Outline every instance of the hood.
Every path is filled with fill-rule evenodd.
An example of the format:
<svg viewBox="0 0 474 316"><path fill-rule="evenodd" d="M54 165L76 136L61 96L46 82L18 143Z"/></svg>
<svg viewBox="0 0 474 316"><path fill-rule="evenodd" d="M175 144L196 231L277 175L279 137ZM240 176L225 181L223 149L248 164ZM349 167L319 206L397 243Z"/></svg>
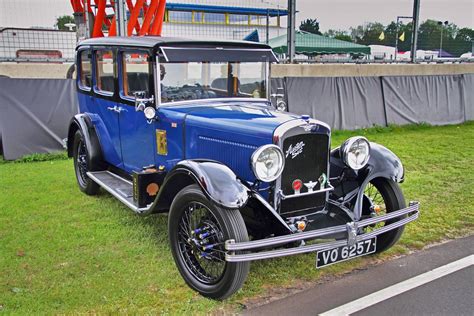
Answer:
<svg viewBox="0 0 474 316"><path fill-rule="evenodd" d="M214 103L207 105L195 105L187 107L181 106L171 109L180 113L183 118L184 138L184 159L210 159L220 161L232 169L239 177L248 181L254 181L254 176L250 166L250 157L257 148L263 145L272 143L274 130L285 122L299 118L299 116L275 111L264 103L257 104L250 102L225 102L223 103Z"/></svg>
<svg viewBox="0 0 474 316"><path fill-rule="evenodd" d="M207 105L180 107L175 110L185 114L185 123L186 127L194 127L200 129L209 129L218 132L222 132L226 133L231 132L242 136L246 136L252 138L263 138L271 140L274 131L278 126L287 121L299 118L299 116L293 114L277 112L270 107L261 103L241 102L214 103Z"/></svg>

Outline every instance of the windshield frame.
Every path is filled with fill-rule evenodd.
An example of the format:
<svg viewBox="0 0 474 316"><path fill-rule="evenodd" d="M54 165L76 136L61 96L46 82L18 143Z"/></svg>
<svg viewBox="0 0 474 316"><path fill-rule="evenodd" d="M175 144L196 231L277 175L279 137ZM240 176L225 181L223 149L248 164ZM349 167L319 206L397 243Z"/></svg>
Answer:
<svg viewBox="0 0 474 316"><path fill-rule="evenodd" d="M263 102L268 104L270 101L270 92L271 88L270 83L271 73L271 60L258 62L265 62L266 71L265 82L265 98L232 97L212 98L203 99L187 100L171 102L161 102L161 89L160 62L160 56L157 54L155 58L154 68L155 96L156 107L175 106L185 104L190 104L195 103L200 101L204 102L221 101L244 101ZM230 63L233 61L228 61L226 62ZM166 62L162 64L166 66Z"/></svg>

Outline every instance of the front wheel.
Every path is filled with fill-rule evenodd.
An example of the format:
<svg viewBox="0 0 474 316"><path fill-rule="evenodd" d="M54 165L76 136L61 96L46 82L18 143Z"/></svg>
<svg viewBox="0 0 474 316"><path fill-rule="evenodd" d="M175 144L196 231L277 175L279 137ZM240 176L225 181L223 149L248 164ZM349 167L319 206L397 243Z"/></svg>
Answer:
<svg viewBox="0 0 474 316"><path fill-rule="evenodd" d="M397 182L383 178L377 178L370 181L364 192L364 208L363 215L370 216L378 216L399 210L406 207L405 199ZM404 226L402 226L385 233L378 235L376 253L379 253L388 249L394 245L400 238L404 230ZM373 230L401 219L399 217L394 219L379 223L372 227L367 227L366 230ZM372 206L372 210L377 205L377 212L373 211L371 215L370 207Z"/></svg>
<svg viewBox="0 0 474 316"><path fill-rule="evenodd" d="M241 288L249 272L249 262L230 263L225 261L225 255L224 242L229 239L233 239L237 242L248 241L248 235L245 224L239 211L219 208L208 200L197 185L191 185L186 187L178 193L173 202L170 209L168 226L171 249L177 267L185 282L192 288L204 296L214 299L222 300L232 295Z"/></svg>

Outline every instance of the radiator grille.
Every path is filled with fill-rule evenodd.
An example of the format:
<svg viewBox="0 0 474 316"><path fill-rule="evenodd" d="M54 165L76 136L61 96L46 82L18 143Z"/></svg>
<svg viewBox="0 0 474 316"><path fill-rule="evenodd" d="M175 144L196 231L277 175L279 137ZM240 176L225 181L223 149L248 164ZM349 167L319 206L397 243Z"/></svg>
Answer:
<svg viewBox="0 0 474 316"><path fill-rule="evenodd" d="M328 162L329 136L322 134L301 134L286 138L283 143L283 152L285 156L285 168L281 177L281 190L284 195L294 195L295 193L292 185L294 180L299 179L304 183L313 182L317 182L319 178L322 174L328 175ZM312 195L308 197L296 197L282 201L281 206L281 213L284 213L324 206L326 193ZM307 187L303 185L299 193L304 193L308 192ZM313 190L320 190L319 182Z"/></svg>

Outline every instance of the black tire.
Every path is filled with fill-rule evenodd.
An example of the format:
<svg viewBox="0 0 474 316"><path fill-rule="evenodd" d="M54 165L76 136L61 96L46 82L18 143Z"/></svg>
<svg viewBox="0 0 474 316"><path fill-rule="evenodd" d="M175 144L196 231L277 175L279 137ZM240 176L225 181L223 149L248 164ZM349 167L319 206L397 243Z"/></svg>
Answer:
<svg viewBox="0 0 474 316"><path fill-rule="evenodd" d="M190 287L206 297L219 300L223 300L238 291L242 286L249 272L250 262L233 263L224 261L224 241L230 239L237 241L248 241L248 233L242 217L238 210L229 210L218 207L208 200L202 192L199 186L194 184L186 187L177 194L171 205L169 216L168 226L171 249L177 267L184 280ZM194 241L190 239L198 240L207 245L216 245L210 250L202 251ZM202 238L206 233L210 236Z"/></svg>
<svg viewBox="0 0 474 316"><path fill-rule="evenodd" d="M398 184L391 180L383 178L377 178L370 181L369 185L365 188L365 195L375 204L379 205L381 208L379 215L396 211L406 207L406 203L402 192ZM404 230L404 225L398 228L382 234L378 235L376 253L382 252L393 246L400 238ZM377 227L387 225L400 219L401 217L378 224ZM367 214L370 212L365 206L364 213Z"/></svg>
<svg viewBox="0 0 474 316"><path fill-rule="evenodd" d="M74 136L73 149L73 157L75 173L77 182L79 186L80 190L88 195L98 195L100 188L98 184L97 184L88 177L86 173L89 171L94 170L90 164L91 162L88 150L84 140L84 136L80 130L77 130Z"/></svg>

